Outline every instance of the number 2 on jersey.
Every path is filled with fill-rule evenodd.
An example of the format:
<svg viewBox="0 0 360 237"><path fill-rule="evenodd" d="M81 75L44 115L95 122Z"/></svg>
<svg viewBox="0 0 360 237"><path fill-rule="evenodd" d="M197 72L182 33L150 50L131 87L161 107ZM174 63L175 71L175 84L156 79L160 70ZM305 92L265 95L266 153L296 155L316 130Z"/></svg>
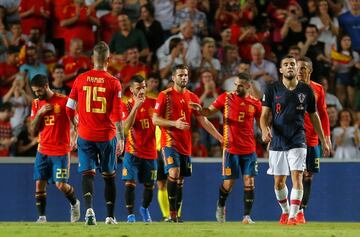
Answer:
<svg viewBox="0 0 360 237"><path fill-rule="evenodd" d="M239 114L238 121L240 122L244 122L245 114L245 112L240 112Z"/></svg>
<svg viewBox="0 0 360 237"><path fill-rule="evenodd" d="M98 96L98 92L103 92L103 94L106 90L106 88L102 87L83 86L83 90L86 91L86 112L101 113L106 113L106 98L101 96ZM101 102L101 108L91 108L91 101L94 101Z"/></svg>

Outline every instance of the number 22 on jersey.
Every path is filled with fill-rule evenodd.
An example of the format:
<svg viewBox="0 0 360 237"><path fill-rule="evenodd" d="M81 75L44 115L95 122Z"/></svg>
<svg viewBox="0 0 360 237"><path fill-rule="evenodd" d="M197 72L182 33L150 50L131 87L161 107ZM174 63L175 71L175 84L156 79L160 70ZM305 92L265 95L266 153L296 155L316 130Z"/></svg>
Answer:
<svg viewBox="0 0 360 237"><path fill-rule="evenodd" d="M100 92L105 93L106 89L107 88L101 87L83 86L83 90L86 91L86 112L99 113L106 113L106 98L102 96L98 96L98 92ZM91 101L97 102L101 102L101 107L99 108L91 108Z"/></svg>

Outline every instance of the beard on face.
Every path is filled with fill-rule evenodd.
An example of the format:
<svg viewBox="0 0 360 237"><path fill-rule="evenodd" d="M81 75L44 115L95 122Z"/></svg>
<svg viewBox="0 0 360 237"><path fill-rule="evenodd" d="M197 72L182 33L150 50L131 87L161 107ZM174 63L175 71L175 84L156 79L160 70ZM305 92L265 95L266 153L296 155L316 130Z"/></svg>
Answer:
<svg viewBox="0 0 360 237"><path fill-rule="evenodd" d="M284 74L284 78L291 81L292 80L296 78L296 74L294 73L287 73L289 74Z"/></svg>

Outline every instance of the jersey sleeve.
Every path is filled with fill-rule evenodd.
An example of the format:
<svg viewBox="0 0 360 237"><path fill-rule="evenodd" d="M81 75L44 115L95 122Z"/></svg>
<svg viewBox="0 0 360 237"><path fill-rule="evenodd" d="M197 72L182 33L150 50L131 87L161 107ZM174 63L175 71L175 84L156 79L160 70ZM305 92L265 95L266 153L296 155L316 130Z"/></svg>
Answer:
<svg viewBox="0 0 360 237"><path fill-rule="evenodd" d="M307 92L308 90L307 96L308 94L307 105L307 112L310 113L315 113L316 111L316 103L314 94L312 89L308 86L307 87Z"/></svg>
<svg viewBox="0 0 360 237"><path fill-rule="evenodd" d="M116 80L114 90L113 107L112 114L111 118L113 122L123 121L122 120L122 112L121 114L122 109L121 104L122 104L121 100L122 94L122 90L120 82L117 80Z"/></svg>
<svg viewBox="0 0 360 237"><path fill-rule="evenodd" d="M121 101L121 106L122 120L125 121L129 115L128 107L127 105L129 104L122 102Z"/></svg>
<svg viewBox="0 0 360 237"><path fill-rule="evenodd" d="M325 136L330 136L330 126L329 119L327 111L327 108L325 100L325 93L322 86L320 87L319 88L319 94L317 102L317 107L322 126L324 133Z"/></svg>
<svg viewBox="0 0 360 237"><path fill-rule="evenodd" d="M212 103L212 106L219 110L221 110L223 108L225 104L225 99L227 94L226 92L222 94Z"/></svg>
<svg viewBox="0 0 360 237"><path fill-rule="evenodd" d="M163 112L165 108L165 103L166 95L162 92L160 92L156 101L154 113L160 116L164 115L163 114Z"/></svg>
<svg viewBox="0 0 360 237"><path fill-rule="evenodd" d="M256 106L255 119L260 119L261 114L262 110L262 106L261 102L257 100L255 106Z"/></svg>
<svg viewBox="0 0 360 237"><path fill-rule="evenodd" d="M200 100L198 96L196 94L192 93L191 94L191 102L195 103L200 104ZM199 111L195 110L193 110L194 115L196 116L200 116L201 114L200 115Z"/></svg>
<svg viewBox="0 0 360 237"><path fill-rule="evenodd" d="M34 120L35 117L39 109L38 107L39 105L37 100L33 100L32 103L31 114L30 118L32 119L30 120Z"/></svg>
<svg viewBox="0 0 360 237"><path fill-rule="evenodd" d="M69 95L69 98L73 100L78 101L78 93L77 89L78 85L78 82L77 77L74 82L73 86Z"/></svg>
<svg viewBox="0 0 360 237"><path fill-rule="evenodd" d="M270 108L272 107L273 99L274 89L274 85L268 85L265 90L265 92L262 99L262 106L270 107Z"/></svg>

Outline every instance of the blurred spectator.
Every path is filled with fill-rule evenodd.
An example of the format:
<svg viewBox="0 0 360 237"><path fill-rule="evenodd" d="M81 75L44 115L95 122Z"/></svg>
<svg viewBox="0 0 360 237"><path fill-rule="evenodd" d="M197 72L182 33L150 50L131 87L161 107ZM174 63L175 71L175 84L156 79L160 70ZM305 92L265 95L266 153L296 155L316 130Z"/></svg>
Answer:
<svg viewBox="0 0 360 237"><path fill-rule="evenodd" d="M138 21L140 14L140 10L141 6L149 2L146 0L124 0L124 14L125 14L129 17L130 21L134 24Z"/></svg>
<svg viewBox="0 0 360 237"><path fill-rule="evenodd" d="M335 106L338 111L342 110L343 108L343 107L338 98L334 95L328 92L329 88L328 80L324 77L321 79L321 83L326 94L325 97L325 101L328 107L331 106Z"/></svg>
<svg viewBox="0 0 360 237"><path fill-rule="evenodd" d="M147 75L149 74L150 70L148 66L140 61L140 55L139 50L135 47L131 47L133 48L128 48L125 55L126 59L126 63L116 76L120 81L122 86L122 90L124 94L124 95L129 96L130 91L128 89L130 81L132 76L136 75L140 75L146 79L147 79Z"/></svg>
<svg viewBox="0 0 360 237"><path fill-rule="evenodd" d="M0 4L0 62L2 62L6 60L5 51L6 53L7 48L9 45L8 35L6 29L5 17L6 15L6 9L2 6Z"/></svg>
<svg viewBox="0 0 360 237"><path fill-rule="evenodd" d="M30 107L32 99L32 95L26 93L25 82L24 78L22 78L20 74L17 74L16 78L13 82L12 86L8 92L8 93L3 96L3 102L10 102L12 105L14 113L10 121L14 136L18 136L19 135L24 124L25 118L29 115L30 111Z"/></svg>
<svg viewBox="0 0 360 237"><path fill-rule="evenodd" d="M186 59L186 50L184 46L183 41L182 39L177 37L178 38L171 38L169 44L169 55L167 55L161 58L159 58L159 65L160 75L162 79L166 79L171 80L171 73L173 68L178 65L183 64L188 64L188 63Z"/></svg>
<svg viewBox="0 0 360 237"><path fill-rule="evenodd" d="M93 48L95 41L95 36L93 30L93 25L99 26L100 22L96 15L95 11L92 8L85 5L85 0L74 0L72 4L68 5L64 8L60 23L60 27L65 27L64 35L65 41L65 51L69 50L71 40L74 38L80 38L83 42L83 47L85 52L90 52Z"/></svg>
<svg viewBox="0 0 360 237"><path fill-rule="evenodd" d="M61 64L56 64L53 69L52 74L52 80L50 84L50 88L55 92L58 93L65 95L69 95L70 91L70 88L65 86L64 83L65 79L64 66Z"/></svg>
<svg viewBox="0 0 360 237"><path fill-rule="evenodd" d="M175 19L175 23L171 31L173 34L177 33L182 30L180 28L181 23L187 20L189 20L193 23L195 36L196 35L200 37L201 36L206 36L208 35L207 26L207 21L205 13L198 10L197 7L198 0L186 0L186 7L176 12Z"/></svg>
<svg viewBox="0 0 360 237"><path fill-rule="evenodd" d="M160 79L160 75L156 73L151 73L148 75L148 79L146 81L146 95L152 98L157 98L160 91L160 85L161 87Z"/></svg>
<svg viewBox="0 0 360 237"><path fill-rule="evenodd" d="M339 109L338 111L335 105L328 104L330 105L327 105L327 110L329 118L330 130L333 131L333 130L338 124L338 113Z"/></svg>
<svg viewBox="0 0 360 237"><path fill-rule="evenodd" d="M239 21L244 22L252 23L255 18L257 17L258 13L257 5L255 0L243 0L242 3L240 10L239 19Z"/></svg>
<svg viewBox="0 0 360 237"><path fill-rule="evenodd" d="M288 51L288 55L289 55L293 56L297 61L300 57L301 53L301 48L300 50L299 46L295 45L294 45L290 46L290 47Z"/></svg>
<svg viewBox="0 0 360 237"><path fill-rule="evenodd" d="M359 53L360 53L360 33L359 26L360 6L360 1L358 0L350 0L348 1L350 9L350 10L346 12L339 16L339 23L342 30L349 34L352 40L353 48L355 50Z"/></svg>
<svg viewBox="0 0 360 237"><path fill-rule="evenodd" d="M224 55L224 49L227 45L231 45L230 41L231 39L231 29L229 28L227 28L223 30L220 35L221 37L221 41L217 41L217 53L216 57L221 61L219 62L223 62L225 56Z"/></svg>
<svg viewBox="0 0 360 237"><path fill-rule="evenodd" d="M216 11L215 16L215 28L218 32L222 31L227 28L228 28L234 23L238 21L240 12L240 2L236 0L219 0L219 5Z"/></svg>
<svg viewBox="0 0 360 237"><path fill-rule="evenodd" d="M29 34L32 28L36 28L40 29L40 34L45 34L46 30L46 23L50 16L50 8L49 1L45 0L21 0L19 8L20 17L21 19L21 23L24 34Z"/></svg>
<svg viewBox="0 0 360 237"><path fill-rule="evenodd" d="M6 8L6 19L7 23L11 24L11 23L16 21L20 21L19 10L20 0L2 0L0 4Z"/></svg>
<svg viewBox="0 0 360 237"><path fill-rule="evenodd" d="M26 46L25 49L25 64L21 65L20 67L20 71L22 74L27 80L29 83L36 74L41 74L47 76L48 76L48 71L46 65L40 62L37 48L33 46Z"/></svg>
<svg viewBox="0 0 360 237"><path fill-rule="evenodd" d="M17 22L13 22L10 26L10 31L8 35L9 44L16 47L21 47L28 42L29 38L27 35L23 34L21 25L19 21Z"/></svg>
<svg viewBox="0 0 360 237"><path fill-rule="evenodd" d="M238 69L240 62L240 58L238 54L238 50L236 46L234 45L226 45L223 50L223 55L224 57L221 64L221 69L219 77L221 84L228 78L233 76L237 74L238 73Z"/></svg>
<svg viewBox="0 0 360 237"><path fill-rule="evenodd" d="M355 107L356 90L355 88L356 82L354 76L356 70L360 70L360 58L357 52L352 50L352 44L351 39L349 35L346 34L339 37L337 51L331 53L335 57L332 57L333 61L333 68L335 72L336 86L336 96L339 98L340 102L348 108L354 109Z"/></svg>
<svg viewBox="0 0 360 237"><path fill-rule="evenodd" d="M250 62L246 61L241 61L236 69L237 70L232 72L234 73L229 77L223 77L222 80L223 80L222 87L223 90L228 92L233 91L236 89L235 82L236 77L237 79L237 74L243 72L250 73Z"/></svg>
<svg viewBox="0 0 360 237"><path fill-rule="evenodd" d="M207 150L204 144L201 142L200 137L200 133L197 131L193 131L192 134L192 157L207 157L208 155Z"/></svg>
<svg viewBox="0 0 360 237"><path fill-rule="evenodd" d="M6 94L10 89L14 80L15 80L17 72L19 71L18 67L19 59L19 49L13 46L10 46L7 51L7 53L6 62L0 63L0 98Z"/></svg>
<svg viewBox="0 0 360 237"><path fill-rule="evenodd" d="M164 31L165 36L164 39L168 38L171 35L170 31L173 26L173 24L175 21L175 15L174 17L175 9L175 1L171 0L153 0L154 10L155 8L154 16L155 14L155 19L159 21L161 24Z"/></svg>
<svg viewBox="0 0 360 237"><path fill-rule="evenodd" d="M345 160L355 159L359 157L359 151L358 147L360 142L359 129L357 125L354 126L354 122L352 114L350 110L345 110L339 111L339 126L334 129L333 134L333 140L334 138L333 144L335 145L334 149L335 153L334 158Z"/></svg>
<svg viewBox="0 0 360 237"><path fill-rule="evenodd" d="M27 157L32 157L36 156L38 140L38 138L33 134L32 129L30 116L28 116L25 120L25 124L22 129L21 133L19 134L18 139L16 145L16 156Z"/></svg>
<svg viewBox="0 0 360 237"><path fill-rule="evenodd" d="M309 24L305 30L305 36L306 40L303 42L299 42L298 45L301 50L301 56L306 56L310 58L314 64L312 76L312 80L316 82L320 82L320 76L327 76L329 75L331 59L325 55L326 50L324 42L319 42L318 39L319 33L317 28L314 24Z"/></svg>
<svg viewBox="0 0 360 237"><path fill-rule="evenodd" d="M144 34L148 43L150 52L148 57L146 61L149 63L155 61L156 57L156 50L163 44L164 40L163 30L161 25L154 17L154 10L153 6L149 3L148 4L142 5L140 9L140 19L136 24L136 28L142 31Z"/></svg>
<svg viewBox="0 0 360 237"><path fill-rule="evenodd" d="M29 35L29 39L26 45L25 44L22 48L23 51L26 46L27 45L33 46L37 48L38 56L40 60L43 60L44 58L44 52L47 50L52 50L55 55L57 53L53 44L49 42L45 42L44 40L45 38L41 36L40 29L38 28L32 28L30 31Z"/></svg>
<svg viewBox="0 0 360 237"><path fill-rule="evenodd" d="M13 111L12 104L8 102L7 103L3 103L0 107L0 157L9 156L10 154L10 146L16 143L17 139L16 137L12 135L12 130L10 122L10 120L13 115Z"/></svg>
<svg viewBox="0 0 360 237"><path fill-rule="evenodd" d="M102 40L109 44L111 40L113 34L119 30L118 16L122 13L123 13L124 0L112 0L111 3L111 11L100 18L100 25L99 29L100 35L101 40Z"/></svg>
<svg viewBox="0 0 360 237"><path fill-rule="evenodd" d="M220 158L222 157L222 149L220 145L218 144L211 146L209 153L209 157Z"/></svg>
<svg viewBox="0 0 360 237"><path fill-rule="evenodd" d="M50 8L51 6L51 21L52 25L51 30L52 41L56 48L57 52L57 56L60 57L64 55L65 51L65 39L63 39L67 36L65 35L66 29L65 27L61 26L61 21L63 20L64 14L64 9L68 7L67 6L72 4L74 0L58 0L54 1L51 1Z"/></svg>
<svg viewBox="0 0 360 237"><path fill-rule="evenodd" d="M89 69L92 67L92 63L89 57L84 54L83 49L83 43L81 39L77 38L72 38L70 43L70 47L68 53L67 53L60 59L59 63L63 65L64 66L64 70L65 76L64 81L66 86L71 89L73 85L75 79L78 74L79 69Z"/></svg>
<svg viewBox="0 0 360 237"><path fill-rule="evenodd" d="M312 17L310 20L310 24L314 24L317 28L319 30L319 34L318 41L322 42L326 44L334 44L336 41L336 36L338 35L339 31L339 23L337 18L333 16L333 15L330 9L329 10L329 5L327 0L319 0L317 3L317 12L316 16Z"/></svg>
<svg viewBox="0 0 360 237"><path fill-rule="evenodd" d="M111 41L109 46L111 53L115 54L119 57L122 58L127 49L136 48L140 50L140 57L147 57L149 54L149 48L145 36L142 31L133 28L129 19L127 15L121 13L118 17L119 29L112 37Z"/></svg>
<svg viewBox="0 0 360 237"><path fill-rule="evenodd" d="M265 54L265 50L261 43L255 43L251 48L252 60L250 68L250 73L252 77L256 82L257 86L261 92L263 95L266 85L278 80L278 74L277 69L274 63L264 59Z"/></svg>
<svg viewBox="0 0 360 237"><path fill-rule="evenodd" d="M210 70L206 69L200 72L200 83L194 92L199 98L202 106L208 108L216 99L221 92L221 90L216 87L215 78ZM209 134L204 128L200 127L199 131L201 135L201 143L205 145L208 149L209 148L219 142ZM209 121L214 125L214 127L220 130L220 126L222 115L220 111L208 117Z"/></svg>
<svg viewBox="0 0 360 237"><path fill-rule="evenodd" d="M205 37L202 41L201 46L201 51L202 55L201 59L197 64L197 66L199 70L206 69L211 71L215 78L216 79L221 69L221 65L219 60L215 58L214 58L216 51L216 46L215 41L213 38L209 37Z"/></svg>
<svg viewBox="0 0 360 237"><path fill-rule="evenodd" d="M303 13L301 8L295 1L288 6L287 11L287 16L285 22L282 27L280 31L281 36L283 44L281 45L285 48L282 49L283 52L287 52L289 50L289 46L295 45L299 42L304 40L305 39L304 34L306 23L306 19L303 18Z"/></svg>
<svg viewBox="0 0 360 237"><path fill-rule="evenodd" d="M180 26L181 32L168 38L164 43L157 51L157 55L158 59L165 57L170 54L169 48L170 49L169 45L172 38L179 38L183 40L184 50L185 51L186 49L186 62L187 62L189 66L193 68L197 66L196 63L200 61L201 59L201 49L200 45L199 40L194 34L194 30L193 23L189 20L185 20Z"/></svg>

